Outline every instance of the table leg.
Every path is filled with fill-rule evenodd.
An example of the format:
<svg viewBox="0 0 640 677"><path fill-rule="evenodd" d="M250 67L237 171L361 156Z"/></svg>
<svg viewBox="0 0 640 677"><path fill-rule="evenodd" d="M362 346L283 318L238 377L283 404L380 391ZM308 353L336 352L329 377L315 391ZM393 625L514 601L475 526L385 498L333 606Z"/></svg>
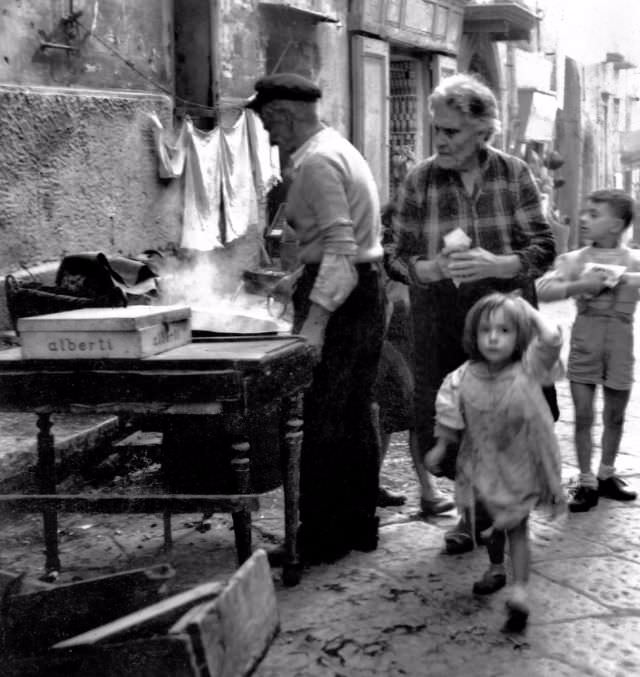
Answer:
<svg viewBox="0 0 640 677"><path fill-rule="evenodd" d="M244 508L232 513L238 564L240 565L250 557L252 548L251 519L251 513L249 509ZM231 463L235 478L237 494L249 494L250 482L250 445L247 441L232 443L233 457Z"/></svg>
<svg viewBox="0 0 640 677"><path fill-rule="evenodd" d="M52 423L49 412L38 412L37 425L39 431L37 437L38 467L38 476L39 490L41 494L52 494L56 492L55 451L54 438L51 432ZM58 527L57 512L55 508L44 508L42 512L46 555L46 562L45 566L47 574L60 571L60 564L58 548Z"/></svg>
<svg viewBox="0 0 640 677"><path fill-rule="evenodd" d="M300 580L302 568L298 554L297 541L299 526L300 470L300 461L303 433L302 429L303 425L302 411L303 395L299 393L283 401L283 412L285 429L283 446L284 456L284 478L283 483L285 515L285 560L283 566L282 578L284 585L291 586L298 584Z"/></svg>
<svg viewBox="0 0 640 677"><path fill-rule="evenodd" d="M165 510L163 514L163 548L165 552L171 552L173 546L171 518L172 514L170 510Z"/></svg>

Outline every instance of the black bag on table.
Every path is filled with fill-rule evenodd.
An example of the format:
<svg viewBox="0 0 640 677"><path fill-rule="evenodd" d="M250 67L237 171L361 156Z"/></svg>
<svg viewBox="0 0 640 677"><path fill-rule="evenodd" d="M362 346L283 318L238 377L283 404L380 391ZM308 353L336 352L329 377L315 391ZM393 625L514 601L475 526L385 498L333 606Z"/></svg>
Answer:
<svg viewBox="0 0 640 677"><path fill-rule="evenodd" d="M127 296L122 288L125 284L122 278L111 266L105 254L101 253L83 253L64 257L57 271L54 285L47 285L35 279L28 281L19 281L12 275L5 276L5 288L8 310L13 328L17 333L17 322L19 318L66 311L82 308L105 307L127 307Z"/></svg>

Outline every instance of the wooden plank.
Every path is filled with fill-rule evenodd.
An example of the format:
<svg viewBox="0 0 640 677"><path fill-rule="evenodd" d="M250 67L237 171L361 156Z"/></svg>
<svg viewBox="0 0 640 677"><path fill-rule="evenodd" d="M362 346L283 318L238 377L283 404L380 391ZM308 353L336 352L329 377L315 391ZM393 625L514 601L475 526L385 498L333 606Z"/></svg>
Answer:
<svg viewBox="0 0 640 677"><path fill-rule="evenodd" d="M4 660L0 656L0 674L4 677L88 677L156 677L163 675L174 677L204 677L203 673L198 669L190 640L186 635L175 635L170 637L165 636L144 638L122 643L49 651L36 657Z"/></svg>
<svg viewBox="0 0 640 677"><path fill-rule="evenodd" d="M59 586L50 586L46 589L30 593L13 595L5 599L3 610L6 648L13 653L22 655L41 652L56 642L138 610L143 607L157 602L166 595L166 585L176 572L167 564L131 570Z"/></svg>
<svg viewBox="0 0 640 677"><path fill-rule="evenodd" d="M240 677L250 674L262 658L279 629L279 618L274 586L265 550L256 550L232 577L220 595L215 600L195 606L169 629L169 635L186 633L191 637L194 652L199 663L205 662L209 674L218 677Z"/></svg>
<svg viewBox="0 0 640 677"><path fill-rule="evenodd" d="M219 582L209 582L200 585L120 618L54 645L58 649L109 642L120 641L135 635L145 634L162 633L193 606L202 602L218 596L225 586Z"/></svg>
<svg viewBox="0 0 640 677"><path fill-rule="evenodd" d="M148 495L94 495L56 494L0 494L0 508L17 512L35 512L49 508L62 512L99 513L161 513L168 510L174 513L191 513L209 509L215 512L236 512L244 509L255 512L259 509L259 494L201 495L184 494Z"/></svg>

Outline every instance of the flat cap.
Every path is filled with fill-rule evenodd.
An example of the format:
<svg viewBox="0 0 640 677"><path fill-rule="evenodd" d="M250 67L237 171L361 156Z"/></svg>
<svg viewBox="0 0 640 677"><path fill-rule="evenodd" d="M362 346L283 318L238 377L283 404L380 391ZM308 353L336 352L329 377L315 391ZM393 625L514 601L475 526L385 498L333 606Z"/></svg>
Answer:
<svg viewBox="0 0 640 677"><path fill-rule="evenodd" d="M256 94L247 102L246 107L258 112L266 103L279 99L311 102L319 99L322 95L321 89L312 81L296 73L278 73L262 77L255 84Z"/></svg>

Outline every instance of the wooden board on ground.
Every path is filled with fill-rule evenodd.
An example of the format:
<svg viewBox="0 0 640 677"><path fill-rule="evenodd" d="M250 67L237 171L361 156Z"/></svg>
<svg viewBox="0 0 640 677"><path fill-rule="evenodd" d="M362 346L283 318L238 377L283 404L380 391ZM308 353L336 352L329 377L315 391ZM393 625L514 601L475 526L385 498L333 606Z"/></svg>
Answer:
<svg viewBox="0 0 640 677"><path fill-rule="evenodd" d="M266 554L263 550L257 550L226 583L209 582L168 598L109 623L57 643L50 650L45 645L37 656L14 656L4 661L0 655L0 674L4 677L110 677L170 675L174 677L245 677L252 673L268 649L280 627L274 586Z"/></svg>
<svg viewBox="0 0 640 677"><path fill-rule="evenodd" d="M124 638L165 632L174 622L194 605L218 596L224 587L221 582L208 582L167 598L159 602L78 635L57 643L53 648L64 649L75 647L123 640Z"/></svg>
<svg viewBox="0 0 640 677"><path fill-rule="evenodd" d="M46 587L27 593L25 589L14 590L4 596L2 608L2 623L5 649L11 653L24 655L37 653L63 639L111 621L140 608L155 603L167 594L167 582L175 576L175 570L167 564L131 570L58 586L39 584Z"/></svg>
<svg viewBox="0 0 640 677"><path fill-rule="evenodd" d="M220 595L215 600L194 607L169 630L169 634L186 633L190 636L199 665L206 665L206 674L218 677L236 677L249 674L262 658L279 629L279 617L274 586L266 554L263 550L257 550L232 577Z"/></svg>

